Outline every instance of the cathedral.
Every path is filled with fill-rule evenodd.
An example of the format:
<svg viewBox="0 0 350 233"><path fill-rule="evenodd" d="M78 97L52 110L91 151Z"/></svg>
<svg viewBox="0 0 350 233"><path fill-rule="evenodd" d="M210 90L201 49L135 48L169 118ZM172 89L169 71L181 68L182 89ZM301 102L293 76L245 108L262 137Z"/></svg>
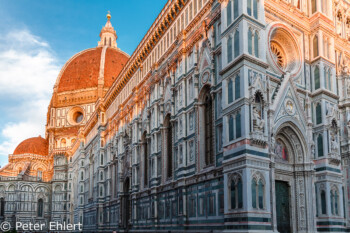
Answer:
<svg viewBox="0 0 350 233"><path fill-rule="evenodd" d="M110 13L101 32L97 47L84 50L67 61L57 78L48 108L45 135L24 140L9 156L9 163L0 170L0 222L7 222L14 226L19 222L44 223L55 222L76 224L81 223L84 232L279 232L350 232L350 69L350 3L346 0L169 0L131 56L117 47L117 33L112 25Z"/></svg>

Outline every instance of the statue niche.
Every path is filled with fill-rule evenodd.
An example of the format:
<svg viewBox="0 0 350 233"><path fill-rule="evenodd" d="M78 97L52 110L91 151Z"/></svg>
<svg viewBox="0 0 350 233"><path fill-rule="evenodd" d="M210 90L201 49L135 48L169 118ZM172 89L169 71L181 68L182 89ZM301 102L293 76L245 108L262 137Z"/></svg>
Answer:
<svg viewBox="0 0 350 233"><path fill-rule="evenodd" d="M251 134L252 142L255 144L264 144L267 142L264 133L265 124L264 115L264 106L262 94L259 92L257 92L252 102L252 118L251 116L252 122L252 130Z"/></svg>
<svg viewBox="0 0 350 233"><path fill-rule="evenodd" d="M260 134L263 134L264 130L264 124L265 122L263 118L263 103L261 94L258 91L255 96L255 100L253 108L253 131Z"/></svg>

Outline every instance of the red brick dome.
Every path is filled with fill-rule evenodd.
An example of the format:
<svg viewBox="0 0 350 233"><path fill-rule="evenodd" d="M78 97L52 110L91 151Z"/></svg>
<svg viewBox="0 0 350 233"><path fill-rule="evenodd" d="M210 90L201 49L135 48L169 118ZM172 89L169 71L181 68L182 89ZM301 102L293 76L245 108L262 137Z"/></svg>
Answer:
<svg viewBox="0 0 350 233"><path fill-rule="evenodd" d="M18 145L14 151L13 155L28 154L44 155L48 155L48 141L40 136L39 137L35 137L27 139L22 142Z"/></svg>
<svg viewBox="0 0 350 233"><path fill-rule="evenodd" d="M98 79L101 74L104 76L104 87L110 87L130 57L127 54L116 48L107 47L104 54L103 47L98 47L96 48L88 49L81 52L72 57L65 65L62 70L58 78L58 92L74 91L76 90L92 88L98 86ZM101 64L104 65L103 69L101 69ZM101 63L101 59L105 61Z"/></svg>

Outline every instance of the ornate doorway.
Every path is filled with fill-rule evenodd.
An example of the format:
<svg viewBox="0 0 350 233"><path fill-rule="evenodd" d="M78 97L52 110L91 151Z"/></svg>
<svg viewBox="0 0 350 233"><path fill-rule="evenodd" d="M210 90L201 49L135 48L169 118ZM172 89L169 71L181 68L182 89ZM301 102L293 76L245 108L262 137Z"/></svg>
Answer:
<svg viewBox="0 0 350 233"><path fill-rule="evenodd" d="M130 193L129 194L130 182L129 178L128 176L124 182L124 192L122 198L122 216L121 214L122 221L122 225L124 229L129 229L129 224L131 208Z"/></svg>
<svg viewBox="0 0 350 233"><path fill-rule="evenodd" d="M277 228L280 233L287 233L291 232L290 215L290 209L289 186L287 182L281 181L276 181L275 184L276 205Z"/></svg>
<svg viewBox="0 0 350 233"><path fill-rule="evenodd" d="M311 189L313 186L312 182L313 178L312 167L309 166L311 163L306 141L305 136L300 129L301 128L290 122L284 122L276 132L273 143L274 147L272 152L275 165L273 169L275 189L271 191L275 201L274 211L276 219L274 227L281 233L296 232L313 232L314 228L313 221L310 221L309 218L313 208L313 201Z"/></svg>

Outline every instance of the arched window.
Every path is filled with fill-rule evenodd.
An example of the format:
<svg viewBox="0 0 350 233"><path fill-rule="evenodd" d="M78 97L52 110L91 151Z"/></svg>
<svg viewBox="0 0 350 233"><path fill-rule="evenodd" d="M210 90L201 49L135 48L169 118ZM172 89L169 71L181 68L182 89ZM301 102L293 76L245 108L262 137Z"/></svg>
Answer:
<svg viewBox="0 0 350 233"><path fill-rule="evenodd" d="M66 140L65 139L61 139L61 146L62 148L66 147Z"/></svg>
<svg viewBox="0 0 350 233"><path fill-rule="evenodd" d="M250 15L251 17L252 13L252 2L251 1L253 0L248 0L247 3L247 11L248 15Z"/></svg>
<svg viewBox="0 0 350 233"><path fill-rule="evenodd" d="M231 36L229 36L227 42L227 61L229 64L232 60L232 40Z"/></svg>
<svg viewBox="0 0 350 233"><path fill-rule="evenodd" d="M39 199L38 202L38 208L37 206L38 210L37 208L38 213L38 217L43 217L43 199Z"/></svg>
<svg viewBox="0 0 350 233"><path fill-rule="evenodd" d="M236 120L235 129L236 127L236 138L240 138L241 136L241 113L239 113L241 112L237 113L235 120Z"/></svg>
<svg viewBox="0 0 350 233"><path fill-rule="evenodd" d="M234 119L232 115L231 115L229 119L229 141L235 140L234 139Z"/></svg>
<svg viewBox="0 0 350 233"><path fill-rule="evenodd" d="M316 66L314 70L314 74L315 86L315 90L316 90L320 88L320 71L318 66Z"/></svg>
<svg viewBox="0 0 350 233"><path fill-rule="evenodd" d="M264 207L264 184L262 180L260 178L258 182L257 182L256 178L253 178L252 181L252 207L254 208L263 209Z"/></svg>
<svg viewBox="0 0 350 233"><path fill-rule="evenodd" d="M321 206L322 214L327 214L326 199L326 194L324 190L322 190L321 193Z"/></svg>
<svg viewBox="0 0 350 233"><path fill-rule="evenodd" d="M165 119L164 121L164 125L166 128L166 143L167 149L166 147L167 153L167 177L168 179L172 177L173 166L172 151L173 146L172 139L172 126L170 120L170 114L168 114Z"/></svg>
<svg viewBox="0 0 350 233"><path fill-rule="evenodd" d="M37 173L37 177L39 180L42 179L42 170L40 169L38 169Z"/></svg>
<svg viewBox="0 0 350 233"><path fill-rule="evenodd" d="M103 172L101 170L100 175L100 180L103 181Z"/></svg>
<svg viewBox="0 0 350 233"><path fill-rule="evenodd" d="M5 199L4 198L0 198L0 216L3 217L4 217L5 209Z"/></svg>
<svg viewBox="0 0 350 233"><path fill-rule="evenodd" d="M257 19L258 19L258 0L253 0L253 10L254 18Z"/></svg>
<svg viewBox="0 0 350 233"><path fill-rule="evenodd" d="M84 179L84 174L82 170L81 172L81 181L85 180Z"/></svg>
<svg viewBox="0 0 350 233"><path fill-rule="evenodd" d="M252 182L251 186L252 192L252 206L253 208L257 208L257 203L256 199L257 193L256 186L257 188L257 183L255 179L253 179Z"/></svg>
<svg viewBox="0 0 350 233"><path fill-rule="evenodd" d="M84 191L84 186L82 184L80 187L80 192L83 193Z"/></svg>
<svg viewBox="0 0 350 233"><path fill-rule="evenodd" d="M239 5L239 0L234 0L234 19L236 19L238 17L239 13L239 7L238 3Z"/></svg>
<svg viewBox="0 0 350 233"><path fill-rule="evenodd" d="M204 98L204 108L205 132L205 163L206 165L210 165L214 163L214 159L213 146L212 141L213 143L213 130L212 107L212 99L210 94L208 90Z"/></svg>
<svg viewBox="0 0 350 233"><path fill-rule="evenodd" d="M101 185L99 191L100 191L100 195L102 198L103 194L103 187Z"/></svg>
<svg viewBox="0 0 350 233"><path fill-rule="evenodd" d="M312 14L316 12L317 11L317 7L316 2L318 0L311 0L311 2Z"/></svg>
<svg viewBox="0 0 350 233"><path fill-rule="evenodd" d="M235 58L239 56L240 52L239 37L239 32L240 31L236 30L234 36L234 54Z"/></svg>
<svg viewBox="0 0 350 233"><path fill-rule="evenodd" d="M328 90L332 90L331 74L331 69L328 69L328 70L325 77L326 77L327 81L327 88Z"/></svg>
<svg viewBox="0 0 350 233"><path fill-rule="evenodd" d="M322 108L320 103L317 103L316 108L316 124L321 124L322 122Z"/></svg>
<svg viewBox="0 0 350 233"><path fill-rule="evenodd" d="M229 104L233 102L233 83L231 78L229 78L228 83L228 102Z"/></svg>
<svg viewBox="0 0 350 233"><path fill-rule="evenodd" d="M315 185L315 190L316 196L315 194L316 198L316 217L320 216L319 215L319 195L318 197L319 193L318 195L317 185L315 183L314 187Z"/></svg>
<svg viewBox="0 0 350 233"><path fill-rule="evenodd" d="M321 133L317 138L317 149L318 157L323 157L324 153L323 152L323 137Z"/></svg>
<svg viewBox="0 0 350 233"><path fill-rule="evenodd" d="M236 195L237 197L236 190L236 184L234 180L232 180L231 183L231 209L236 209L237 205L236 204L236 198L237 200Z"/></svg>
<svg viewBox="0 0 350 233"><path fill-rule="evenodd" d="M104 154L100 154L100 164L103 165L104 163Z"/></svg>
<svg viewBox="0 0 350 233"><path fill-rule="evenodd" d="M251 29L248 29L248 51L251 56L253 52L252 49L252 38L253 40L252 36L253 37Z"/></svg>
<svg viewBox="0 0 350 233"><path fill-rule="evenodd" d="M241 178L238 178L237 181L233 180L231 182L231 209L237 209L243 208L243 191L242 182Z"/></svg>
<svg viewBox="0 0 350 233"><path fill-rule="evenodd" d="M259 36L257 31L256 30L254 37L254 55L257 57L259 57Z"/></svg>
<svg viewBox="0 0 350 233"><path fill-rule="evenodd" d="M338 191L336 189L332 189L330 195L331 193L331 211L332 215L339 215L339 198Z"/></svg>
<svg viewBox="0 0 350 233"><path fill-rule="evenodd" d="M237 75L235 79L235 98L236 100L240 98L241 97L240 88L240 75Z"/></svg>
<svg viewBox="0 0 350 233"><path fill-rule="evenodd" d="M318 41L318 37L316 34L313 39L313 54L314 58L318 57L319 56Z"/></svg>
<svg viewBox="0 0 350 233"><path fill-rule="evenodd" d="M226 10L227 14L227 26L229 26L231 24L232 20L232 4L231 0L229 0L227 6Z"/></svg>
<svg viewBox="0 0 350 233"><path fill-rule="evenodd" d="M258 190L258 194L259 208L262 209L264 208L263 203L264 205L264 186L261 180L259 181Z"/></svg>
<svg viewBox="0 0 350 233"><path fill-rule="evenodd" d="M149 159L148 152L149 154L148 149L148 144L146 136L146 132L145 131L142 137L143 148L144 160L144 186L146 187L148 184L148 167Z"/></svg>

